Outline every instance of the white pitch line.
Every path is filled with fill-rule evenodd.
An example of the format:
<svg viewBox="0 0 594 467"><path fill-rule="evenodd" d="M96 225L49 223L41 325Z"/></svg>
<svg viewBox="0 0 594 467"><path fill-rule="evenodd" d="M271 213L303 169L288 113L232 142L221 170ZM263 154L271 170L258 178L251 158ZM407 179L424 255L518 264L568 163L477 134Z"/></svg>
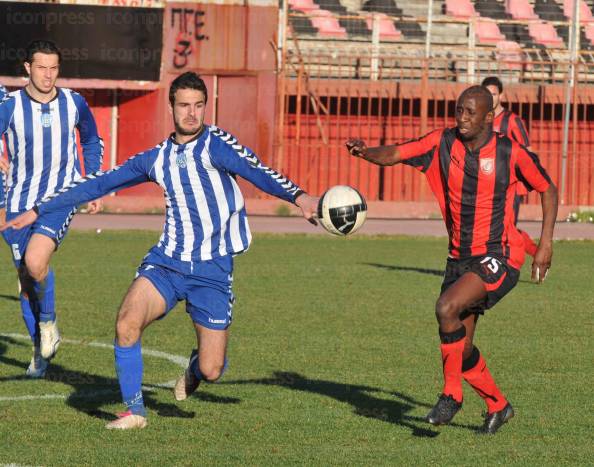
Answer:
<svg viewBox="0 0 594 467"><path fill-rule="evenodd" d="M82 398L91 398L107 394L116 393L119 391L115 390L103 390L83 393L78 395L73 395L76 393L66 394L50 394L34 395L12 396L0 396L0 402L9 401L49 400L65 400L71 397ZM165 359L185 369L187 365L188 358L166 352L148 349L142 349L142 354L157 358ZM113 344L109 344L98 342L87 342L83 340L63 339L60 341L67 344L80 345L101 348L113 349ZM175 380L171 380L163 383L159 383L143 385L142 389L146 391L152 388L173 388L175 384ZM13 339L31 341L29 336L16 333L0 333L0 337L8 337Z"/></svg>

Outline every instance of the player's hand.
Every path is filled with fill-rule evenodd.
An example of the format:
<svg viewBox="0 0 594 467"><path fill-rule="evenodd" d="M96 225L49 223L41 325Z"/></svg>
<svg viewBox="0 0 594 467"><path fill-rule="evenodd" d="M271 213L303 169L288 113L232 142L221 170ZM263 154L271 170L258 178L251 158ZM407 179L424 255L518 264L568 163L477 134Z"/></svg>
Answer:
<svg viewBox="0 0 594 467"><path fill-rule="evenodd" d="M33 210L31 209L16 217L10 221L0 226L0 233L6 230L9 228L20 229L27 226L33 224L38 217L38 214Z"/></svg>
<svg viewBox="0 0 594 467"><path fill-rule="evenodd" d="M543 244L539 244L537 251L536 251L532 265L532 275L531 277L533 281L539 284L543 282L546 277L551 265L552 255L552 244L550 242Z"/></svg>
<svg viewBox="0 0 594 467"><path fill-rule="evenodd" d="M6 220L6 208L0 208L0 226L5 224Z"/></svg>
<svg viewBox="0 0 594 467"><path fill-rule="evenodd" d="M364 141L357 139L350 139L345 143L349 152L352 156L359 157L364 157L368 149Z"/></svg>
<svg viewBox="0 0 594 467"><path fill-rule="evenodd" d="M87 213L90 214L95 214L101 211L103 206L103 202L102 199L96 199L98 200L90 201L87 205Z"/></svg>
<svg viewBox="0 0 594 467"><path fill-rule="evenodd" d="M8 173L9 167L10 165L8 160L0 153L0 171L5 172L3 173Z"/></svg>
<svg viewBox="0 0 594 467"><path fill-rule="evenodd" d="M317 225L317 210L319 201L319 197L313 197L305 193L303 193L296 199L295 204L301 208L302 214L304 218L314 225Z"/></svg>

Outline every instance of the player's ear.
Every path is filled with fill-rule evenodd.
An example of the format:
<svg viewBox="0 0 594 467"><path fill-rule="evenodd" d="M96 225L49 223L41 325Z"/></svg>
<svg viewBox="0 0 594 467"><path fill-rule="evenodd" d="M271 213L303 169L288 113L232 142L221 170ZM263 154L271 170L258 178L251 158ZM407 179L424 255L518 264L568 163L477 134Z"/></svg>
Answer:
<svg viewBox="0 0 594 467"><path fill-rule="evenodd" d="M32 75L31 74L31 64L29 62L25 61L23 64L23 65L28 76Z"/></svg>

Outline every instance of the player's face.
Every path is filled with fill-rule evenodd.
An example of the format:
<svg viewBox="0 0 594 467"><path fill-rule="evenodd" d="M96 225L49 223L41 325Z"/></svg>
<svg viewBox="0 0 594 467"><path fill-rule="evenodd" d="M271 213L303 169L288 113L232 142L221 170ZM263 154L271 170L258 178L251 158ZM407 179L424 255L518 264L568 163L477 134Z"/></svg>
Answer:
<svg viewBox="0 0 594 467"><path fill-rule="evenodd" d="M36 88L36 90L44 94L52 92L59 74L59 58L57 54L49 54L38 52L33 55L31 63L25 62L25 67L30 79L31 84Z"/></svg>
<svg viewBox="0 0 594 467"><path fill-rule="evenodd" d="M173 116L176 132L181 135L190 136L198 133L201 129L203 124L206 107L205 97L203 92L199 90L189 89L178 89L175 94L175 101L171 111Z"/></svg>
<svg viewBox="0 0 594 467"><path fill-rule="evenodd" d="M493 109L497 109L501 101L501 96L503 95L499 93L499 90L497 86L493 85L488 85L490 86L486 86L487 90L491 93L493 100Z"/></svg>
<svg viewBox="0 0 594 467"><path fill-rule="evenodd" d="M459 100L456 106L456 119L459 136L464 141L470 141L475 139L486 132L492 123L493 115L492 109L488 109L485 100L471 96L467 96Z"/></svg>

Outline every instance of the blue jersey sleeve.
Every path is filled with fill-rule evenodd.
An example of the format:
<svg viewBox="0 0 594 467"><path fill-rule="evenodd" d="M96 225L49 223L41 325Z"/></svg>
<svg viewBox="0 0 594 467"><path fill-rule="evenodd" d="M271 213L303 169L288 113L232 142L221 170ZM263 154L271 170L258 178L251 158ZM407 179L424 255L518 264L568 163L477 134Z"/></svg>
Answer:
<svg viewBox="0 0 594 467"><path fill-rule="evenodd" d="M210 144L213 151L209 151L213 162L217 167L235 175L241 176L265 192L284 200L294 203L296 199L303 191L290 180L274 170L262 164L256 154L248 148L242 145L230 134L216 127L211 127L210 131L216 141L214 145Z"/></svg>
<svg viewBox="0 0 594 467"><path fill-rule="evenodd" d="M0 157L6 157L4 141L3 136L9 126L14 107L14 102L9 97L6 91L7 90L0 85ZM0 172L0 209L5 208L6 203L5 194L5 174Z"/></svg>
<svg viewBox="0 0 594 467"><path fill-rule="evenodd" d="M113 192L151 180L150 173L158 151L152 150L134 155L123 164L105 172L98 171L76 181L53 194L49 195L36 204L35 209L39 214L51 212L70 206L77 206L96 199Z"/></svg>
<svg viewBox="0 0 594 467"><path fill-rule="evenodd" d="M79 131L83 155L85 171L86 175L93 173L101 169L103 157L103 142L99 135L94 117L85 99L79 94L73 92L73 98L75 101L78 112L78 118L77 127Z"/></svg>

